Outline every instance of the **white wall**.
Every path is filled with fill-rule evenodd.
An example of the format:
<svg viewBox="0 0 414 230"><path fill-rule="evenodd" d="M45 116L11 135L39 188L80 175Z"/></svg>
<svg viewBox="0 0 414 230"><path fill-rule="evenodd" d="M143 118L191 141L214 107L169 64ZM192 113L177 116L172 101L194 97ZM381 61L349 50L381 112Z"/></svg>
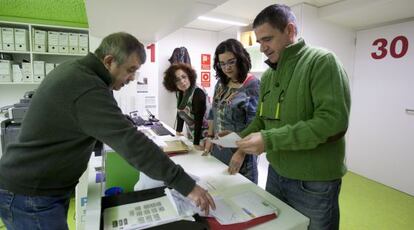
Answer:
<svg viewBox="0 0 414 230"><path fill-rule="evenodd" d="M304 38L306 43L313 46L322 47L332 51L337 55L344 66L350 79L352 78L354 67L355 43L356 33L355 31L320 19L318 15L318 8L305 4L301 4L293 7L292 8L297 17L299 28L299 35Z"/></svg>
<svg viewBox="0 0 414 230"><path fill-rule="evenodd" d="M213 64L214 52L217 45L222 41L229 38L236 38L237 35L235 31L231 31L215 32L199 30L186 28L182 28L169 35L157 43L158 53L158 64L159 82L158 86L159 98L159 118L167 124L174 128L176 116L176 99L175 94L167 91L164 87L162 83L164 71L168 68L170 64L168 60L173 52L174 48L183 46L186 47L190 55L192 67L196 70L197 76L197 83L200 84L201 60L201 54L211 54L211 64ZM215 77L215 72L211 67L211 80L210 87L205 88L210 97L213 95L214 87L216 82Z"/></svg>

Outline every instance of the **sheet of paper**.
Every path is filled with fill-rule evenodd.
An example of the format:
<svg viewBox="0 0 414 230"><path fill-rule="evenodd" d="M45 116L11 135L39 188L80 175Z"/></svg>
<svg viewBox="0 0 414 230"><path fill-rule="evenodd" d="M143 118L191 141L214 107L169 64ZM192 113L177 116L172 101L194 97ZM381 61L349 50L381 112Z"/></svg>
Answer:
<svg viewBox="0 0 414 230"><path fill-rule="evenodd" d="M236 141L241 140L241 137L237 134L234 132L231 133L227 135L222 137L218 137L217 139L213 139L212 142L213 143L226 148L237 148Z"/></svg>
<svg viewBox="0 0 414 230"><path fill-rule="evenodd" d="M271 205L270 202L267 201L259 195L251 191L249 191L237 195L231 198L231 200L235 203L247 214L253 218L255 218L271 214L277 212L276 208Z"/></svg>
<svg viewBox="0 0 414 230"><path fill-rule="evenodd" d="M248 217L239 212L233 208L231 206L226 200L220 197L214 197L214 201L216 205L216 210L211 210L211 215L215 217L218 222L223 225L225 225L243 222L250 220L250 217Z"/></svg>

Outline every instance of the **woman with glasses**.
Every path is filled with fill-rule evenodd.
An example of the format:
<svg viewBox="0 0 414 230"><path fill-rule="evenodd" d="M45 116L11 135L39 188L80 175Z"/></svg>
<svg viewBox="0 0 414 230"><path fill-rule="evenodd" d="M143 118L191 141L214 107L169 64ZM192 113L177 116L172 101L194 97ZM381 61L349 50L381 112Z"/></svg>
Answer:
<svg viewBox="0 0 414 230"><path fill-rule="evenodd" d="M206 110L207 106L206 94L203 89L202 89L195 84L196 80L196 72L192 67L186 64L173 64L165 71L163 83L166 89L171 92L175 92L177 97L177 128L176 126L177 135L181 135L184 122L186 123L187 132L187 137L191 140L193 140L194 147L198 150L202 150L203 148L202 140L207 136L207 128L208 126Z"/></svg>
<svg viewBox="0 0 414 230"><path fill-rule="evenodd" d="M214 55L214 68L216 72L218 80L215 89L212 107L208 115L209 125L208 136L212 137L216 136L220 133L226 133L230 131L239 132L243 130L248 125L255 115L258 102L259 80L249 73L251 66L251 61L248 53L240 42L234 39L229 39L219 44ZM205 147L205 152L209 152L218 159L232 168L236 168L240 173L253 182L257 184L257 157L250 154L240 157L237 161L233 161L235 165L228 165L236 149L228 148L223 148L213 144L207 139Z"/></svg>

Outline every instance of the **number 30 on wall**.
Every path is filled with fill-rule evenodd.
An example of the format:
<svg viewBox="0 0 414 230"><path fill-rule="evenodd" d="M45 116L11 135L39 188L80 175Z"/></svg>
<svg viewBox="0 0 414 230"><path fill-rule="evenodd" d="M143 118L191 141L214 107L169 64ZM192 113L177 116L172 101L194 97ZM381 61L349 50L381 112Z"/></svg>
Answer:
<svg viewBox="0 0 414 230"><path fill-rule="evenodd" d="M387 39L383 38L378 38L371 44L377 48L377 51L371 53L371 57L374 59L382 59L387 56L388 52L389 52L392 57L397 59L398 58L402 58L407 53L409 45L409 42L406 36L401 35L396 37L391 41L389 48ZM398 45L400 45L400 49L396 49Z"/></svg>

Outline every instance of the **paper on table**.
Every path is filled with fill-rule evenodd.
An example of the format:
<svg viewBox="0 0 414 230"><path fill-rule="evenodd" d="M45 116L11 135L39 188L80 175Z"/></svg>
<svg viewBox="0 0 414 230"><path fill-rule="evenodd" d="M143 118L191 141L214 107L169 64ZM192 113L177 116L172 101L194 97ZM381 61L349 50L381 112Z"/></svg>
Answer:
<svg viewBox="0 0 414 230"><path fill-rule="evenodd" d="M241 140L241 137L237 134L235 132L231 132L231 133L227 135L222 137L218 137L217 139L213 139L211 142L218 145L222 147L229 148L237 148L236 141Z"/></svg>

